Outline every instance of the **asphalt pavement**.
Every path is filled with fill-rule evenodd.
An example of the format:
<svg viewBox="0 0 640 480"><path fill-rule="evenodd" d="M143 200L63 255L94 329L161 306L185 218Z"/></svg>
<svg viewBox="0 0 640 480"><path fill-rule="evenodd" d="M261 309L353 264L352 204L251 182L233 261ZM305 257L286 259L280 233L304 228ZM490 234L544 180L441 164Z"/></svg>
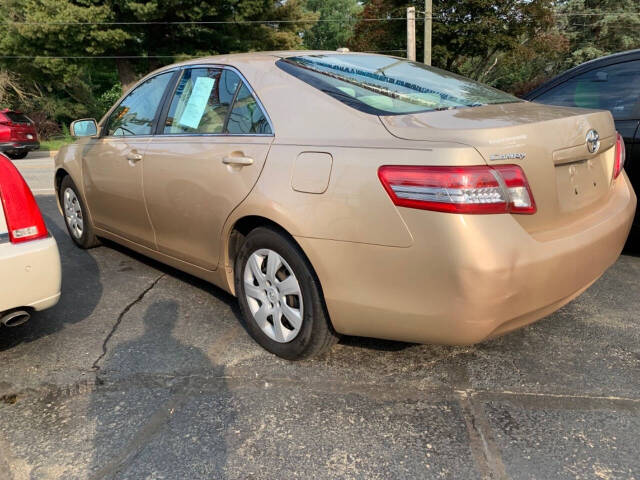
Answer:
<svg viewBox="0 0 640 480"><path fill-rule="evenodd" d="M62 300L55 308L39 313L25 326L0 330L0 480L47 479L480 479L640 479L640 257L624 256L586 293L547 319L501 338L470 347L419 345L348 337L322 358L294 363L276 358L255 345L239 324L235 299L217 288L110 243L86 252L72 246L51 194L37 197L51 231L59 243L63 266ZM29 184L47 186L37 169L26 168Z"/></svg>

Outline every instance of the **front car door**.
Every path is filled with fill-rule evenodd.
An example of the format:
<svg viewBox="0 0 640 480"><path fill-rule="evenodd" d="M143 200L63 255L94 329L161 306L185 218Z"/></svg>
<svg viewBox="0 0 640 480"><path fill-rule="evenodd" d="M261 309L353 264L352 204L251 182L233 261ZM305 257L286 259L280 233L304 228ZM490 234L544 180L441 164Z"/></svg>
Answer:
<svg viewBox="0 0 640 480"><path fill-rule="evenodd" d="M163 97L168 88L175 73L171 71L154 76L139 85L121 101L103 124L100 138L90 140L83 154L83 179L85 195L96 227L150 248L155 248L153 231L145 206L142 185L143 159L156 123Z"/></svg>
<svg viewBox="0 0 640 480"><path fill-rule="evenodd" d="M165 254L208 270L217 269L222 228L231 211L246 197L256 182L274 137L269 119L252 90L237 71L229 67L203 66L184 69L171 97L166 103L157 128L157 133L147 146L143 179L145 197L150 218L155 230L158 250Z"/></svg>

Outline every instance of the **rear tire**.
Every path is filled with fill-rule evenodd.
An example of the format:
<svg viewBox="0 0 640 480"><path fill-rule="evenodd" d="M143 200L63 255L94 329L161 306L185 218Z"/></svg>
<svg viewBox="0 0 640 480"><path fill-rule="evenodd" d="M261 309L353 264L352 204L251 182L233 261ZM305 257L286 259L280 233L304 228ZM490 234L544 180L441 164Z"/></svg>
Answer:
<svg viewBox="0 0 640 480"><path fill-rule="evenodd" d="M95 237L93 226L87 212L86 206L76 186L71 177L67 175L63 179L60 185L59 194L59 200L63 213L67 230L71 238L78 247L85 249L93 248L101 244L96 236Z"/></svg>
<svg viewBox="0 0 640 480"><path fill-rule="evenodd" d="M267 227L259 227L249 233L238 253L235 263L234 281L244 327L256 342L268 351L288 360L298 360L319 355L332 347L339 339L330 322L319 283L310 265L299 247L290 239L275 229ZM274 267L270 267L272 260Z"/></svg>
<svg viewBox="0 0 640 480"><path fill-rule="evenodd" d="M25 152L13 153L7 153L7 155L9 158L17 160L18 159L23 159L27 157L28 153L28 151L23 151Z"/></svg>

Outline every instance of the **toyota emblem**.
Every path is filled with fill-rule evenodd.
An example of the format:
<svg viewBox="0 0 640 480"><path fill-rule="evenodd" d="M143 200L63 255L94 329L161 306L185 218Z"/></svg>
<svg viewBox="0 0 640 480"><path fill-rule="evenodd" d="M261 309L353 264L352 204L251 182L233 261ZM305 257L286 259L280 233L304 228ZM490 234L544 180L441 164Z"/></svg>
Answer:
<svg viewBox="0 0 640 480"><path fill-rule="evenodd" d="M586 140L588 151L593 154L597 153L599 149L600 145L600 140L599 135L597 131L593 129L588 131L586 136Z"/></svg>

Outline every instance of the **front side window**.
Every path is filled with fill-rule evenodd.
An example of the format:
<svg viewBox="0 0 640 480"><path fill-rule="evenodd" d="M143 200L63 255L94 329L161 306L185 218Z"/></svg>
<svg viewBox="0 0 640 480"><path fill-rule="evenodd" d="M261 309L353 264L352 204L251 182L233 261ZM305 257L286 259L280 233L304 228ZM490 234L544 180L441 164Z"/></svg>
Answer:
<svg viewBox="0 0 640 480"><path fill-rule="evenodd" d="M346 104L363 111L380 115L403 114L505 103L519 102L520 100L508 94L457 75L439 69L403 59L377 55L359 54L320 54L291 57L277 61L279 67Z"/></svg>
<svg viewBox="0 0 640 480"><path fill-rule="evenodd" d="M640 61L632 61L594 69L576 76L538 96L534 101L545 104L609 110L616 120L633 119L639 115L640 101Z"/></svg>
<svg viewBox="0 0 640 480"><path fill-rule="evenodd" d="M125 136L148 135L152 134L152 128L154 119L166 88L173 75L173 72L167 72L151 78L140 85L128 95L112 113L107 123L107 134L110 136Z"/></svg>
<svg viewBox="0 0 640 480"><path fill-rule="evenodd" d="M239 76L231 70L215 68L194 68L185 70L176 90L170 106L164 129L164 134L218 134L225 132L225 125L231 104L241 83Z"/></svg>

